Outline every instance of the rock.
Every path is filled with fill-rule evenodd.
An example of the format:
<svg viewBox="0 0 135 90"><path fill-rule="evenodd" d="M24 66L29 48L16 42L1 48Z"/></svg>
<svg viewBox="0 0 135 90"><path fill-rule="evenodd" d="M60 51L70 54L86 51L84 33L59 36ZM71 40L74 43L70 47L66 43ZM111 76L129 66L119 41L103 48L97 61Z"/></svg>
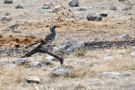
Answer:
<svg viewBox="0 0 135 90"><path fill-rule="evenodd" d="M100 13L100 16L105 17L109 16L108 15L107 13Z"/></svg>
<svg viewBox="0 0 135 90"><path fill-rule="evenodd" d="M130 9L127 7L125 7L121 10L126 11Z"/></svg>
<svg viewBox="0 0 135 90"><path fill-rule="evenodd" d="M55 6L55 11L61 10L61 6L60 5L56 5L58 6Z"/></svg>
<svg viewBox="0 0 135 90"><path fill-rule="evenodd" d="M112 50L108 50L106 54L106 56L110 56L113 55L113 51Z"/></svg>
<svg viewBox="0 0 135 90"><path fill-rule="evenodd" d="M123 14L128 15L132 15L132 13L130 12L126 12Z"/></svg>
<svg viewBox="0 0 135 90"><path fill-rule="evenodd" d="M1 17L1 21L11 21L13 19L10 17L6 16L2 18Z"/></svg>
<svg viewBox="0 0 135 90"><path fill-rule="evenodd" d="M69 0L68 4L70 5L68 6L74 7L78 7L79 5L79 0Z"/></svg>
<svg viewBox="0 0 135 90"><path fill-rule="evenodd" d="M47 56L46 59L48 60L55 61L57 59L52 56Z"/></svg>
<svg viewBox="0 0 135 90"><path fill-rule="evenodd" d="M132 46L132 50L135 51L135 46Z"/></svg>
<svg viewBox="0 0 135 90"><path fill-rule="evenodd" d="M69 64L70 63L74 63L76 61L74 60L66 60L65 62Z"/></svg>
<svg viewBox="0 0 135 90"><path fill-rule="evenodd" d="M76 62L80 65L83 65L87 63L89 61L87 59L83 59Z"/></svg>
<svg viewBox="0 0 135 90"><path fill-rule="evenodd" d="M10 61L6 60L0 60L0 65L5 65L10 64Z"/></svg>
<svg viewBox="0 0 135 90"><path fill-rule="evenodd" d="M48 75L51 77L65 76L65 77L70 75L70 74L74 69L75 68L70 65L66 65L68 66L60 66L53 69L53 71Z"/></svg>
<svg viewBox="0 0 135 90"><path fill-rule="evenodd" d="M120 74L125 77L129 76L133 74L133 72L124 72Z"/></svg>
<svg viewBox="0 0 135 90"><path fill-rule="evenodd" d="M54 64L51 58L42 58L38 61L42 64L49 65L54 65Z"/></svg>
<svg viewBox="0 0 135 90"><path fill-rule="evenodd" d="M119 2L124 2L126 0L119 0Z"/></svg>
<svg viewBox="0 0 135 90"><path fill-rule="evenodd" d="M5 66L11 68L16 68L18 66L15 64L11 63Z"/></svg>
<svg viewBox="0 0 135 90"><path fill-rule="evenodd" d="M133 20L133 17L130 17L129 20Z"/></svg>
<svg viewBox="0 0 135 90"><path fill-rule="evenodd" d="M112 59L114 57L112 56L106 56L108 57L104 57L102 60L102 62L106 62Z"/></svg>
<svg viewBox="0 0 135 90"><path fill-rule="evenodd" d="M32 62L34 63L29 63L25 66L27 67L31 67L32 68L36 67L37 68L41 68L42 66L43 65L39 62Z"/></svg>
<svg viewBox="0 0 135 90"><path fill-rule="evenodd" d="M81 19L85 19L85 17L84 16L80 16L77 18Z"/></svg>
<svg viewBox="0 0 135 90"><path fill-rule="evenodd" d="M57 46L53 47L53 50L57 53L64 55L69 55L73 53L77 50L80 49L84 50L84 45L83 44L78 42L75 40L70 40L68 41L63 43L59 45L55 45Z"/></svg>
<svg viewBox="0 0 135 90"><path fill-rule="evenodd" d="M81 7L77 9L79 10L77 11L86 11L86 7Z"/></svg>
<svg viewBox="0 0 135 90"><path fill-rule="evenodd" d="M43 9L50 9L50 7L51 9L50 4L44 4L42 8Z"/></svg>
<svg viewBox="0 0 135 90"><path fill-rule="evenodd" d="M9 16L10 14L11 13L7 12L6 11L5 16Z"/></svg>
<svg viewBox="0 0 135 90"><path fill-rule="evenodd" d="M23 6L19 5L18 5L14 8L17 9L23 9Z"/></svg>
<svg viewBox="0 0 135 90"><path fill-rule="evenodd" d="M120 39L129 39L129 34L123 34L123 35L118 38Z"/></svg>
<svg viewBox="0 0 135 90"><path fill-rule="evenodd" d="M12 22L10 22L8 26L8 28L11 28L9 29L20 26L16 23Z"/></svg>
<svg viewBox="0 0 135 90"><path fill-rule="evenodd" d="M104 72L101 74L105 75L109 75L120 76L125 76L123 77L129 76L133 74L133 72Z"/></svg>
<svg viewBox="0 0 135 90"><path fill-rule="evenodd" d="M110 10L117 10L116 6L111 5L110 8Z"/></svg>
<svg viewBox="0 0 135 90"><path fill-rule="evenodd" d="M135 51L133 51L133 53L132 51L130 55L133 57L135 57Z"/></svg>
<svg viewBox="0 0 135 90"><path fill-rule="evenodd" d="M119 72L104 72L101 74L106 75L113 75L118 76L122 74Z"/></svg>
<svg viewBox="0 0 135 90"><path fill-rule="evenodd" d="M13 0L4 0L4 4L12 4L13 2Z"/></svg>
<svg viewBox="0 0 135 90"><path fill-rule="evenodd" d="M26 79L27 82L30 83L41 83L41 79L39 77L33 76L28 76Z"/></svg>
<svg viewBox="0 0 135 90"><path fill-rule="evenodd" d="M19 58L14 61L12 62L15 63L17 65L21 65L29 61L28 60L27 58Z"/></svg>
<svg viewBox="0 0 135 90"><path fill-rule="evenodd" d="M1 60L0 63L0 65L7 67L12 67L10 68L14 67L18 67L16 65L7 60Z"/></svg>
<svg viewBox="0 0 135 90"><path fill-rule="evenodd" d="M100 15L96 14L88 14L87 16L87 20L90 21L101 21L102 19L102 17Z"/></svg>
<svg viewBox="0 0 135 90"><path fill-rule="evenodd" d="M101 6L100 8L101 10L106 8L107 7Z"/></svg>

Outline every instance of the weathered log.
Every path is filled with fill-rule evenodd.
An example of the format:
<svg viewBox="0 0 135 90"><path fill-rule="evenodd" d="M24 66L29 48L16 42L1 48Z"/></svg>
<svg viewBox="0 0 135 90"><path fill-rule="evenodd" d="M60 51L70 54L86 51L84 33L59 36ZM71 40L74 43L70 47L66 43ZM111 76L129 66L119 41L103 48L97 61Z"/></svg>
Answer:
<svg viewBox="0 0 135 90"><path fill-rule="evenodd" d="M39 45L27 53L23 56L21 58L25 57L29 57L34 54L38 52L40 47L42 46L42 43L39 44Z"/></svg>
<svg viewBox="0 0 135 90"><path fill-rule="evenodd" d="M23 56L20 58L29 57L34 54L38 52L42 53L46 53L58 59L59 60L61 65L63 64L63 61L64 59L60 57L55 54L50 52L46 49L42 47L41 46L45 44L45 43L47 43L42 41L39 45L27 53ZM32 45L32 44L31 43L31 45ZM29 44L29 46L30 46L30 45Z"/></svg>
<svg viewBox="0 0 135 90"><path fill-rule="evenodd" d="M86 48L93 49L100 48L104 48L117 47L115 46L121 47L125 45L126 46L135 46L135 40L125 40L121 41L105 41L91 42L85 42L84 45Z"/></svg>

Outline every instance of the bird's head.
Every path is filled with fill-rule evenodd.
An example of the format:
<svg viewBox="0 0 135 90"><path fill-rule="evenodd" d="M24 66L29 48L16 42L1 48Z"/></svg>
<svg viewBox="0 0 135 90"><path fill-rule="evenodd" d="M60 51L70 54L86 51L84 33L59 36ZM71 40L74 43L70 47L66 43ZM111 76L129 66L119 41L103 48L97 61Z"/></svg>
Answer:
<svg viewBox="0 0 135 90"><path fill-rule="evenodd" d="M55 28L59 28L60 26L58 24L54 24L54 25L50 27L50 30L51 32L55 30Z"/></svg>

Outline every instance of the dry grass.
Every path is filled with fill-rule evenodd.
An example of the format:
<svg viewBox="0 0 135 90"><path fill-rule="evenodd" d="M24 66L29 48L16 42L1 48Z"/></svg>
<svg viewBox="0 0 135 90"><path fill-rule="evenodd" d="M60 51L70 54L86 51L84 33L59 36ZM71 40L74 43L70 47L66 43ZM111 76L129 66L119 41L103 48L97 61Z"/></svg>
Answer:
<svg viewBox="0 0 135 90"><path fill-rule="evenodd" d="M25 66L19 66L16 68L12 68L0 67L0 84L1 90L7 90L11 88L15 90L25 89L34 90L32 89L40 90L44 88L47 89L51 90L54 89L59 90L61 87L61 89L65 89L67 86L71 87L72 85L72 89L76 90L79 88L87 88L85 89L92 88L101 88L93 85L92 87L88 86L92 84L93 83L88 84L87 82L91 79L95 80L97 81L92 81L96 83L98 82L102 85L104 81L104 78L102 81L101 74L102 72L109 71L118 71L122 72L134 70L135 64L134 57L133 59L130 55L131 50L129 49L115 49L114 47L113 52L114 50L113 57L113 58L107 62L104 62L104 63L100 60L105 56L106 48L105 50L101 50L87 51L85 55L85 57L89 60L85 63L83 64L79 64L78 65L77 60L80 60L80 57L76 56L73 55L67 58L66 60L71 59L76 61L74 62L68 63L69 66L69 64L77 68L77 69L71 72L66 74L67 76L68 77L49 78L48 75L50 72L50 68L54 67L42 66L44 67L40 69L34 68L25 68ZM41 84L28 84L25 80L26 77L30 75L40 77L43 81L43 83ZM85 81L86 81L85 83L81 83L81 78ZM59 66L59 62L56 62L55 65ZM36 60L41 57L35 57L36 59L34 60ZM59 84L55 84L59 82ZM83 59L84 57L81 57ZM8 84L8 88L7 86ZM98 78L100 79L97 79ZM70 82L72 83L69 83Z"/></svg>
<svg viewBox="0 0 135 90"><path fill-rule="evenodd" d="M57 0L53 4L53 6L59 5L62 7L62 11L58 10L55 12L42 12L37 13L37 10L42 7L43 3L50 3L49 0L21 0L23 1L15 0L14 4L8 5L3 5L3 1L1 0L0 3L0 18L2 18L7 11L11 13L12 21L17 23L20 27L15 28L15 31L19 31L19 33L15 33L10 30L6 31L7 27L10 22L0 22L0 33L1 33L0 37L2 44L9 41L20 42L19 44L25 44L32 43L31 40L34 40L30 37L27 37L23 39L18 38L18 37L32 36L40 38L44 38L49 32L49 27L53 24L57 23L62 27L57 30L57 37L54 42L56 44L62 43L66 40L70 40L74 38L74 39L82 42L86 42L92 40L118 40L117 38L121 35L126 33L130 34L130 38L134 38L134 30L135 26L134 19L135 18L134 13L134 6L132 6L130 2L127 5L130 9L133 14L129 16L129 15L122 14L117 11L114 13L110 14L100 22L94 22L85 20L87 19L80 20L76 20L72 17L75 16L77 17L82 16L85 18L88 13L98 13L103 11L99 6L104 6L109 12L108 7L113 3L117 6L118 10L122 10L121 9L126 6L126 4L117 3L115 0L103 0L101 3L101 0L80 0L80 6L94 7L92 9L88 8L85 12L80 12L76 9L72 9L72 11L68 8L70 8L67 3L68 0L61 0L62 4ZM113 58L106 62L102 62L102 58L105 57L106 50L90 50L85 53L83 50L79 49L71 56L65 58L65 65L72 65L78 69L66 74L69 77L49 78L48 75L54 66L44 66L40 69L34 68L25 68L25 66L19 66L15 68L0 67L0 90L69 90L79 90L77 89L88 90L94 89L99 90L115 90L113 89L119 90L122 88L128 87L128 83L132 88L132 82L134 85L134 79L135 75L127 77L123 77L119 76L120 77L113 76L113 80L111 76L102 76L101 73L106 71L110 71L129 72L129 71L134 72L135 66L135 58L130 56L131 50L130 48L125 49L121 49L113 48ZM30 84L25 81L25 79L28 75L37 76L43 80L42 84ZM14 5L20 4L27 8L20 10L16 10ZM77 61L81 59L88 59L87 63L82 64L78 64ZM45 55L38 55L34 58L33 62L38 60L39 58L47 56ZM6 59L11 60L11 57L2 57L0 60L4 60ZM73 62L66 63L67 60L73 60ZM59 66L59 62L55 62L55 66ZM129 20L129 17L133 17L133 20ZM11 35L14 37L7 37ZM131 86L129 83L132 81ZM107 82L112 84L106 84ZM98 9L94 6L99 7Z"/></svg>
<svg viewBox="0 0 135 90"><path fill-rule="evenodd" d="M85 51L81 48L79 48L75 50L74 55L78 57L85 56Z"/></svg>

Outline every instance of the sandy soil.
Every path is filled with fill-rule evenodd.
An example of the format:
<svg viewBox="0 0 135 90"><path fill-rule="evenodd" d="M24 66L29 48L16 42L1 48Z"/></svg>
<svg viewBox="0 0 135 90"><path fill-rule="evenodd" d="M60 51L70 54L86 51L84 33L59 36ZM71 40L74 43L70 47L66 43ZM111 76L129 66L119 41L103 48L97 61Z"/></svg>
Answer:
<svg viewBox="0 0 135 90"><path fill-rule="evenodd" d="M74 39L80 42L83 42L99 40L99 41L106 40L118 40L119 36L126 34L130 35L131 39L135 38L135 0L128 0L133 4L131 9L122 12L122 8L131 6L122 2L118 2L118 0L80 0L80 7L68 7L68 0L14 0L14 4L3 4L3 0L0 0L0 19L5 16L6 12L12 13L8 17L12 17L12 21L20 25L17 28L11 29L8 28L10 21L6 21L4 22L0 21L0 41L1 47L5 46L9 46L9 47L17 45L26 45L34 42L39 40L44 37L50 32L49 27L54 24L59 24L62 28L56 28L57 36L53 44L58 44L64 42L68 40ZM89 60L87 64L80 66L76 63L64 63L77 67L81 68L79 73L83 73L78 76L74 78L66 78L62 77L53 79L48 77L48 74L52 68L48 67L50 66L45 66L41 69L34 69L24 68L24 66L20 66L16 69L12 68L5 68L1 67L0 72L0 84L1 90L11 90L11 88L14 90L34 90L32 89L39 90L76 90L116 90L133 90L135 89L134 84L135 86L134 76L135 78L134 69L135 64L134 59L130 55L131 49L130 47L126 49L122 49L110 48L115 51L113 60L106 63L102 63L101 60L104 57L107 50L103 50L87 51L86 55L82 57L78 57L74 55L66 57L65 61L74 60L74 61L87 58ZM55 7L60 5L60 1L65 8L66 12L69 8L72 11L76 18L68 18L60 14L65 11L58 10L59 15L54 12L48 11L50 10L45 10L41 9L43 4L47 4L51 3L52 2ZM86 17L88 13L102 13L103 11L109 14L101 21L87 21ZM29 75L34 75L38 76L42 78L43 82L42 84L28 84L24 79ZM115 71L127 73L131 72L134 74L127 76L122 76L104 75L101 73L106 71ZM110 5L115 5L118 9L115 11L110 10ZM19 4L25 8L23 9L15 9L15 6ZM87 11L77 11L81 7L85 7ZM15 58L8 57L4 57L0 60L7 59L12 60ZM40 55L38 54L35 58L35 60L46 55ZM56 66L60 66L58 62L56 62ZM61 16L60 20L57 18ZM9 37L12 35L14 38ZM70 13L72 12L67 12Z"/></svg>

